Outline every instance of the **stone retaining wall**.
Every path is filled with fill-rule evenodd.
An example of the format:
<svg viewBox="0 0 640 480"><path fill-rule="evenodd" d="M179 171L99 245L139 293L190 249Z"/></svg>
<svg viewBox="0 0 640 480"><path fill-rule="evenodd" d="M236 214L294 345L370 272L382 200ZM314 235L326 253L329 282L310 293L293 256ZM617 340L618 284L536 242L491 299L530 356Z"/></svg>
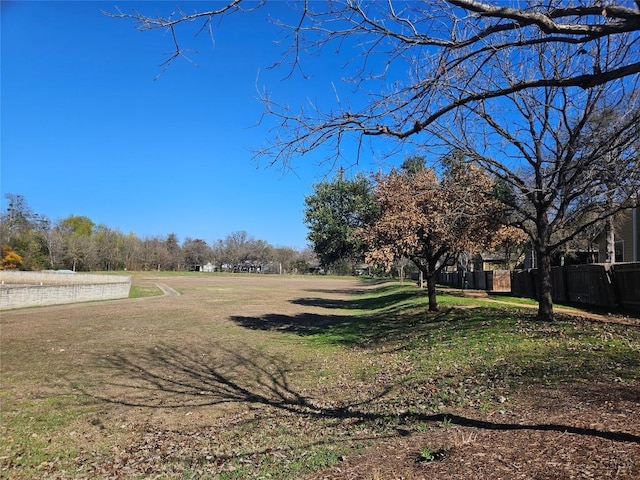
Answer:
<svg viewBox="0 0 640 480"><path fill-rule="evenodd" d="M53 272L28 272L0 271L0 310L36 306L62 304L99 300L128 298L131 284L131 276L83 274L61 274Z"/></svg>

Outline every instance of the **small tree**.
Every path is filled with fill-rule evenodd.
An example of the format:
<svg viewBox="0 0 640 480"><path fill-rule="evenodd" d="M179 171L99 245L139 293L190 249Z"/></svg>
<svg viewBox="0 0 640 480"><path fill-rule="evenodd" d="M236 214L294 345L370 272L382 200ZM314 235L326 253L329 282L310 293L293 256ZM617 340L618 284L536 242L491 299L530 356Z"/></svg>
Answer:
<svg viewBox="0 0 640 480"><path fill-rule="evenodd" d="M409 258L422 273L427 285L430 311L437 311L436 284L437 273L461 253L490 243L500 217L498 203L491 198L493 180L477 168L472 166L466 167L459 157L452 156L445 163L447 167L440 179L433 168L396 170L387 175L380 174L376 176L376 199L380 209L380 216L363 234L369 247L366 259L388 270L392 268L394 261L403 257Z"/></svg>
<svg viewBox="0 0 640 480"><path fill-rule="evenodd" d="M74 272L79 268L85 270L89 270L95 261L96 251L94 242L92 241L95 225L93 221L85 216L80 216L70 215L61 221L58 226L62 235L65 252L65 262Z"/></svg>
<svg viewBox="0 0 640 480"><path fill-rule="evenodd" d="M400 282L403 283L405 276L406 268L411 265L411 260L405 257L401 257L396 259L394 263L394 267L397 271Z"/></svg>
<svg viewBox="0 0 640 480"><path fill-rule="evenodd" d="M185 258L186 266L191 269L205 264L213 259L213 252L209 245L203 239L194 239L187 237L184 241L182 247Z"/></svg>
<svg viewBox="0 0 640 480"><path fill-rule="evenodd" d="M365 246L359 232L377 216L377 206L370 181L361 174L357 174L353 179L345 179L341 170L333 181L324 181L314 186L314 193L305 198L305 222L309 229L308 238L323 267L331 268L341 264L348 264L351 268L356 262L363 261Z"/></svg>

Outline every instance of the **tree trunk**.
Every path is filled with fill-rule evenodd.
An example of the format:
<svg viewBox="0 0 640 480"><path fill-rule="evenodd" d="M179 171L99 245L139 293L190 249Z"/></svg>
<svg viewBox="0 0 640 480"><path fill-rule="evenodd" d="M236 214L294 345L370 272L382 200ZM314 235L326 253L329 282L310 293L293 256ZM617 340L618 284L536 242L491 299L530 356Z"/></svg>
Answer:
<svg viewBox="0 0 640 480"><path fill-rule="evenodd" d="M429 264L429 262L422 262L420 258L410 258L418 268L419 272L419 286L421 290L424 286L424 282L426 282L429 305L428 310L432 312L438 311L438 308L436 294L436 275L437 271L435 267Z"/></svg>
<svg viewBox="0 0 640 480"><path fill-rule="evenodd" d="M424 277L426 281L429 303L429 311L434 312L438 311L438 308L436 292L436 276L435 272L425 271L424 273Z"/></svg>
<svg viewBox="0 0 640 480"><path fill-rule="evenodd" d="M613 217L609 217L606 221L605 226L606 248L606 263L615 263L615 235L613 221Z"/></svg>
<svg viewBox="0 0 640 480"><path fill-rule="evenodd" d="M553 321L552 281L551 270L551 258L549 253L544 248L538 248L536 251L538 258L538 287L539 297L538 320L545 321Z"/></svg>

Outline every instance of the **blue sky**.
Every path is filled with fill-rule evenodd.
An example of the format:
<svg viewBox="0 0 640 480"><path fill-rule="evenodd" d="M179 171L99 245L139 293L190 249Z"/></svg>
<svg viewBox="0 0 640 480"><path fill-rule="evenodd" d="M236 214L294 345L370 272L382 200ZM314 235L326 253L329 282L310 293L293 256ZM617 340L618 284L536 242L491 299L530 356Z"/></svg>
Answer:
<svg viewBox="0 0 640 480"><path fill-rule="evenodd" d="M312 193L312 185L323 179L328 170L316 166L329 152L318 151L293 163L294 171L284 175L280 168L252 162L252 150L264 144L268 135L266 126L255 127L264 109L257 98L256 86L268 89L277 100L294 105L308 97L321 100L332 93L331 81L338 81L343 60L330 53L314 58L310 66L315 78L283 80L286 72L265 69L280 58L285 46L277 42L279 29L266 20L267 16L282 17L289 11L283 2L271 2L258 12L228 16L215 30L215 44L205 35L187 41L200 52L190 57L198 66L180 59L154 81L173 46L166 32L137 32L132 22L106 17L100 10L139 11L153 15L170 13L178 2L26 2L2 1L1 130L1 190L5 209L5 193L22 194L34 211L56 221L73 214L86 216L97 223L142 237L176 233L181 241L188 237L214 241L241 229L276 246L305 247L307 231L303 221L304 196ZM213 2L179 3L185 11L211 6Z"/></svg>

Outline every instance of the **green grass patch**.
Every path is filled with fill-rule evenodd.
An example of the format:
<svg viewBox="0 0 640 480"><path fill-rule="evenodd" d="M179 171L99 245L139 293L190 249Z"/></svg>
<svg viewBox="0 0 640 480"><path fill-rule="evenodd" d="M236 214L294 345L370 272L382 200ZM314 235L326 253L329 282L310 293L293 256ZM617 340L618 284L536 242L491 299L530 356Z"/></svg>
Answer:
<svg viewBox="0 0 640 480"><path fill-rule="evenodd" d="M530 306L537 306L538 302L534 299L505 295L491 294L488 299L516 304Z"/></svg>
<svg viewBox="0 0 640 480"><path fill-rule="evenodd" d="M271 455L261 457L259 462L257 459L234 462L226 467L230 471L219 474L216 478L223 480L238 480L250 478L254 479L263 478L294 479L298 477L339 463L341 455L335 448L321 447L313 447L307 450L302 449L292 450L288 449L280 452L270 451Z"/></svg>
<svg viewBox="0 0 640 480"><path fill-rule="evenodd" d="M129 296L130 299L158 296L162 295L164 293L156 286L150 286L132 285L130 289Z"/></svg>
<svg viewBox="0 0 640 480"><path fill-rule="evenodd" d="M537 307L538 301L534 299L519 297L503 295L495 295L491 294L488 298L490 300L499 301L514 304L532 307ZM554 307L577 312L582 310L578 307L561 303L555 303Z"/></svg>
<svg viewBox="0 0 640 480"><path fill-rule="evenodd" d="M2 430L3 441L0 450L0 467L24 472L24 476L18 475L11 478L34 478L34 474L28 472L39 472L38 477L48 471L73 468L73 462L79 450L74 437L78 433L73 431L62 433L67 425L86 413L86 408L78 406L78 398L74 396L70 397L53 397L33 399L14 403L6 394L2 397Z"/></svg>
<svg viewBox="0 0 640 480"><path fill-rule="evenodd" d="M438 412L448 408L473 406L483 411L498 407L502 390L529 385L555 386L567 382L584 382L597 379L615 382L631 383L640 381L640 333L637 329L564 317L550 323L540 322L535 318L535 311L497 305L480 299L442 295L438 296L440 312L427 312L427 297L412 286L386 285L353 299L346 307L353 311L353 316L338 319L310 333L309 340L313 345L332 344L350 347L395 349L404 352L405 388L412 389L424 384L432 385L433 391L427 400L398 402L416 411ZM365 367L355 372L355 379L372 378L379 370L369 371Z"/></svg>

